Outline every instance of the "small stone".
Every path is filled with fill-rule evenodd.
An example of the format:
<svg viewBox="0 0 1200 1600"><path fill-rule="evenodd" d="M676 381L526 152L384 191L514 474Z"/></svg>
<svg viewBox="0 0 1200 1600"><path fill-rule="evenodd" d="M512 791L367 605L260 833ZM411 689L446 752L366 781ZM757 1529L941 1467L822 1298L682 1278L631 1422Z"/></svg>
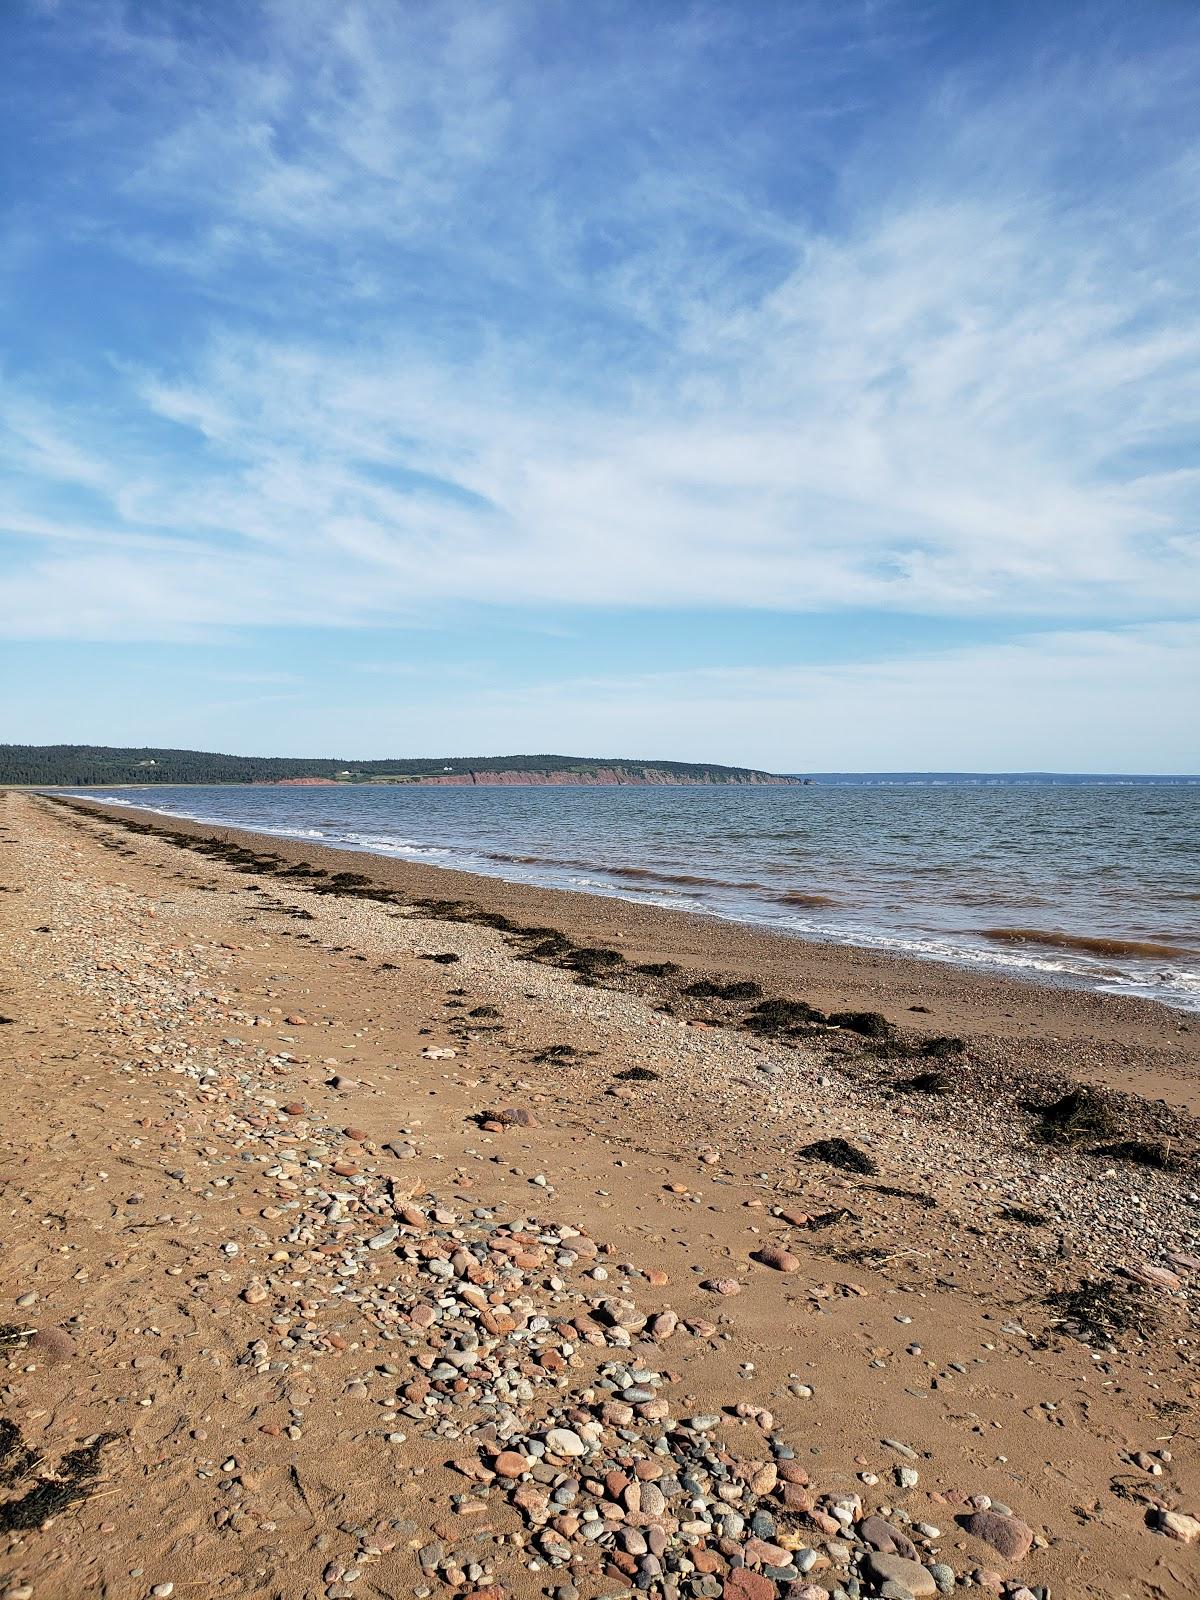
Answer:
<svg viewBox="0 0 1200 1600"><path fill-rule="evenodd" d="M1190 1546L1200 1540L1200 1519L1184 1513L1163 1510L1157 1513L1156 1528L1170 1538Z"/></svg>
<svg viewBox="0 0 1200 1600"><path fill-rule="evenodd" d="M909 1537L877 1515L869 1515L861 1520L857 1529L859 1535L871 1548L880 1553L900 1555L908 1560L916 1560L919 1553Z"/></svg>
<svg viewBox="0 0 1200 1600"><path fill-rule="evenodd" d="M1181 1287L1181 1278L1169 1269L1142 1262L1119 1268L1119 1273L1124 1277L1143 1286L1170 1292L1177 1290Z"/></svg>
<svg viewBox="0 0 1200 1600"><path fill-rule="evenodd" d="M755 1254L755 1258L762 1264L780 1272L789 1273L797 1271L801 1264L798 1257L777 1244L765 1244Z"/></svg>
<svg viewBox="0 0 1200 1600"><path fill-rule="evenodd" d="M709 1292L724 1296L733 1296L739 1294L742 1289L742 1285L737 1279L729 1278L720 1278L713 1280L707 1280L700 1286Z"/></svg>
<svg viewBox="0 0 1200 1600"><path fill-rule="evenodd" d="M725 1577L723 1587L723 1600L775 1600L776 1590L774 1582L764 1575L752 1572L743 1567L734 1569Z"/></svg>
<svg viewBox="0 0 1200 1600"><path fill-rule="evenodd" d="M494 1458L493 1464L496 1472L505 1478L517 1478L527 1470L525 1457L514 1451L503 1451Z"/></svg>
<svg viewBox="0 0 1200 1600"><path fill-rule="evenodd" d="M586 1454L586 1446L577 1433L567 1428L552 1428L545 1436L546 1448L553 1454L566 1457L578 1457Z"/></svg>

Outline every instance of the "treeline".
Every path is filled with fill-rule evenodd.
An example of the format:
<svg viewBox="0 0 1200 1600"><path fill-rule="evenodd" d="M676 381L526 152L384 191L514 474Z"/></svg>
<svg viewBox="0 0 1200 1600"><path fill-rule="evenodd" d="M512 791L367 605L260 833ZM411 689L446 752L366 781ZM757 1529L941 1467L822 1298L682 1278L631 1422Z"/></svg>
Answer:
<svg viewBox="0 0 1200 1600"><path fill-rule="evenodd" d="M576 775L582 780L601 769L617 769L635 779L649 772L667 774L685 781L723 783L755 782L766 776L752 769L670 761L636 761L551 755L519 755L491 757L402 758L358 761L318 758L253 757L152 747L126 748L84 745L34 745L0 744L0 784L77 787L125 784L186 784L255 783L318 778L351 782L385 778L412 779L457 773L518 772Z"/></svg>

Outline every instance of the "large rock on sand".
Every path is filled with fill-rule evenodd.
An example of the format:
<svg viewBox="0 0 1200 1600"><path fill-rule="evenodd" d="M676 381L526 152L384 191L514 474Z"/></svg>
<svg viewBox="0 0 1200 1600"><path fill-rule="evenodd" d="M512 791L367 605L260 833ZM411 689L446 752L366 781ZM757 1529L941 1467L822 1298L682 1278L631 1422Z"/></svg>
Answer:
<svg viewBox="0 0 1200 1600"><path fill-rule="evenodd" d="M1018 1561L1028 1553L1033 1541L1033 1530L1017 1517L992 1510L978 1510L959 1519L964 1530L980 1539L1009 1561Z"/></svg>
<svg viewBox="0 0 1200 1600"><path fill-rule="evenodd" d="M891 1582L897 1585L919 1600L923 1597L936 1595L938 1591L933 1575L917 1561L889 1553L871 1552L866 1558L864 1565L867 1573L878 1586Z"/></svg>

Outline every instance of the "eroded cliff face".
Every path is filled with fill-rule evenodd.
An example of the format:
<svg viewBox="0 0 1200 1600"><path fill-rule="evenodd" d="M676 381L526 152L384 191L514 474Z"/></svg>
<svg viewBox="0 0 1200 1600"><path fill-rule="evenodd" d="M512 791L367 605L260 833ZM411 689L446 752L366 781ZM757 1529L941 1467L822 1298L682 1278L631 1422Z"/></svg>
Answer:
<svg viewBox="0 0 1200 1600"><path fill-rule="evenodd" d="M616 766L596 769L586 773L529 771L472 771L457 773L434 773L417 776L362 778L361 782L379 782L413 786L623 786L795 785L803 781L797 778L754 772L741 775L686 776L650 767L633 769ZM303 777L278 780L274 786L320 786L345 785L347 780L328 777Z"/></svg>
<svg viewBox="0 0 1200 1600"><path fill-rule="evenodd" d="M597 768L589 773L518 771L487 771L427 775L409 781L425 785L474 786L645 786L656 785L689 786L717 784L722 785L785 785L797 783L797 779L767 774L750 773L743 776L687 777L652 768L632 770L619 767Z"/></svg>

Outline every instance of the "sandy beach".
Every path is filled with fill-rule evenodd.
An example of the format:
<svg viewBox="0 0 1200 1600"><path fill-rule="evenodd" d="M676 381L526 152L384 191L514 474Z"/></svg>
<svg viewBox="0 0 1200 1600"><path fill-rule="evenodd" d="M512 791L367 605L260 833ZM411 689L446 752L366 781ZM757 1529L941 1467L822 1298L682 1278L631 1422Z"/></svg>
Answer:
<svg viewBox="0 0 1200 1600"><path fill-rule="evenodd" d="M1192 1596L1200 1585L1196 1286L1200 1284L1197 1021L1165 1007L789 939L722 921L12 791L0 805L0 1037L5 1087L3 1569L5 1600L166 1595L580 1597L646 1592L681 1600L799 1600L972 1591L1028 1598Z"/></svg>

